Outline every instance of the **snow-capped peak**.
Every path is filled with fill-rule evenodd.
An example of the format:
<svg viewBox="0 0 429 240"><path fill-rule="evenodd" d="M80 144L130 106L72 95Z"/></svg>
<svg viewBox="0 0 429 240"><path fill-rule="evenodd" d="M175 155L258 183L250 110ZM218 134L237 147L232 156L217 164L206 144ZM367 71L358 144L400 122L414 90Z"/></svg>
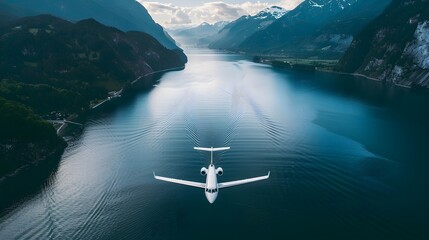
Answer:
<svg viewBox="0 0 429 240"><path fill-rule="evenodd" d="M332 9L329 10L334 10L331 8L336 7L334 8L338 7L342 9L343 10L347 7L357 2L357 0L309 0L308 2L311 7L320 8L324 8L322 7L328 6Z"/></svg>
<svg viewBox="0 0 429 240"><path fill-rule="evenodd" d="M277 19L281 18L282 16L288 12L286 9L276 6L273 6L263 10L254 16L255 19L264 19L271 16Z"/></svg>
<svg viewBox="0 0 429 240"><path fill-rule="evenodd" d="M225 27L225 26L231 22L228 21L220 21L213 24L213 25L220 30L221 29Z"/></svg>
<svg viewBox="0 0 429 240"><path fill-rule="evenodd" d="M310 6L315 7L321 8L325 5L322 5L310 0L310 2L309 0Z"/></svg>

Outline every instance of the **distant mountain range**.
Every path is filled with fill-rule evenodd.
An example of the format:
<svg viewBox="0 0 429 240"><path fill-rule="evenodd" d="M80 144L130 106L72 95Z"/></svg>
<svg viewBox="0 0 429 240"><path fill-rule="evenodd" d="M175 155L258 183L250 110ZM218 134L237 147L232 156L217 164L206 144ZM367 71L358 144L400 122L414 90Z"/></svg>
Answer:
<svg viewBox="0 0 429 240"><path fill-rule="evenodd" d="M77 21L85 19L92 18L105 25L114 27L124 31L140 31L148 33L154 37L165 46L170 49L174 49L178 48L172 38L165 32L163 28L154 21L143 6L135 0L41 0L37 1L31 0L2 0L0 3L0 17L2 11L10 15L14 15L18 17L31 16L42 14L49 14L71 21Z"/></svg>
<svg viewBox="0 0 429 240"><path fill-rule="evenodd" d="M362 28L383 11L390 2L390 0L306 0L293 10L272 17L258 18L259 14L252 17L246 16L242 17L228 25L220 31L218 35L213 38L214 40L209 46L212 48L216 48L256 53L287 55L295 57L308 57L339 58L349 46L353 39L353 36L359 32Z"/></svg>
<svg viewBox="0 0 429 240"><path fill-rule="evenodd" d="M385 10L383 14L370 23L355 39L346 53L339 63L338 70L348 72L362 74L373 78L406 86L420 87L429 88L429 0L415 0L411 1L393 0L390 6Z"/></svg>
<svg viewBox="0 0 429 240"><path fill-rule="evenodd" d="M234 50L238 50L241 43L249 37L256 32L264 29L287 13L287 10L277 6L273 6L263 10L257 14L253 16L248 15L240 17L240 18L228 24L215 35L210 37L210 42L209 47L212 48Z"/></svg>
<svg viewBox="0 0 429 240"><path fill-rule="evenodd" d="M204 47L208 45L206 38L214 35L229 23L225 21L221 21L211 24L205 22L197 26L183 29L173 30L168 30L169 33L181 44L185 46L195 46Z"/></svg>

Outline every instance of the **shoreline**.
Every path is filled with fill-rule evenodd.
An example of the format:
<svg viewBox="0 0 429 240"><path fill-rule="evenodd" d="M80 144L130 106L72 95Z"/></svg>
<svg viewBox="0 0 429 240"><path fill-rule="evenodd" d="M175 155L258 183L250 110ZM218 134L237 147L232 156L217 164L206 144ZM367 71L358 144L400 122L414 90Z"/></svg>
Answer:
<svg viewBox="0 0 429 240"><path fill-rule="evenodd" d="M44 157L40 159L36 159L21 166L13 171L1 176L0 177L0 186L7 181L16 177L20 176L21 173L26 171L32 168L32 167L36 167L40 165L49 160L53 159L57 156L61 157L67 145L63 146L59 146L57 147L51 152Z"/></svg>
<svg viewBox="0 0 429 240"><path fill-rule="evenodd" d="M135 79L130 83L131 85L132 86L137 83L143 78L156 74L161 73L173 71L177 71L185 69L185 66L180 66L182 67L167 68L169 69L160 70L151 72L140 76ZM120 90L114 92L113 96L110 96L105 99L101 102L90 108L89 110L91 110L95 109L112 100L116 98L121 97L124 89L125 88L121 88Z"/></svg>
<svg viewBox="0 0 429 240"><path fill-rule="evenodd" d="M177 71L185 69L185 66L181 66L183 67L178 67L170 68L162 70L160 70L148 73L141 76L140 76L131 82L131 85L134 85L136 83L142 78L152 75L160 73L168 72L173 71ZM123 90L122 88L121 90Z"/></svg>
<svg viewBox="0 0 429 240"><path fill-rule="evenodd" d="M343 72L325 69L321 69L312 65L307 65L314 67L314 71L317 72L323 72L337 74L351 76L357 77L364 78L368 80L379 82L383 82L384 81L377 78L371 77L358 73L353 73ZM289 68L276 67L272 64L272 60L271 62L259 62L260 64L269 65L273 67L273 68L289 70L294 71L298 70L299 71L308 71L310 70L306 70ZM394 82L385 82L395 86L410 89L413 87L405 85L396 83ZM244 55L248 56L250 55L245 54ZM319 60L322 61L324 60Z"/></svg>
<svg viewBox="0 0 429 240"><path fill-rule="evenodd" d="M230 53L238 54L250 57L260 57L261 59L265 58L269 61L263 62L265 61L256 62L265 65L269 65L275 68L272 63L273 59L269 59L272 58L285 58L297 60L320 61L332 61L337 60L338 62L338 59L308 59L292 58L285 56L281 55L277 55L261 54L238 51L229 50L225 49L212 49L215 50L219 50L224 51ZM338 74L351 76L364 78L370 80L379 82L383 82L384 81L373 77L371 77L367 76L363 74L357 73L351 73L335 71L333 70L321 69L313 65L307 65L314 67L314 71L319 72L324 72ZM400 84L393 82L386 82L395 86L404 88L409 89L414 89L410 86ZM280 69L291 70L296 70L292 68L290 68L290 69L278 67L276 68ZM301 70L301 69L298 71L308 71L306 70Z"/></svg>
<svg viewBox="0 0 429 240"><path fill-rule="evenodd" d="M342 72L330 70L321 70L316 68L316 71L321 72L333 73L336 74L345 75L357 77L364 78L368 80L379 82L383 82L384 81L373 77L370 77L363 74L356 73L352 73ZM413 89L411 88L413 87L405 85L396 83L394 82L389 82L387 83L392 84L395 86L409 89Z"/></svg>
<svg viewBox="0 0 429 240"><path fill-rule="evenodd" d="M99 103L92 107L90 107L80 115L72 114L69 118L62 120L45 120L51 123L61 123L60 128L59 126L56 130L58 136L63 137L62 134L67 128L70 124L74 124L83 127L84 125L85 124L73 122L73 120L78 119L81 115L85 115L89 113L94 110L95 110L109 102L118 98L122 97L122 94L124 90L124 87L119 90L114 92L113 96L110 96L105 99ZM168 72L173 71L179 71L185 69L185 65L178 67L170 68L162 70L155 71L142 75L131 81L130 85L132 86L136 84L142 79L149 76L156 74Z"/></svg>
<svg viewBox="0 0 429 240"><path fill-rule="evenodd" d="M234 50L222 49L216 49L208 48L214 50L223 51L227 53L237 54L249 57L259 57L262 59L264 58L269 61L254 62L259 64L269 65L275 68L272 63L273 58L284 58L297 60L320 61L334 61L334 60L338 61L338 59L315 59L293 58L282 55L268 54L261 54ZM364 78L369 80L391 84L394 86L409 89L413 89L413 87L406 85L397 83L392 81L390 82L385 81L372 77L367 76L363 74L358 73L354 73L342 72L331 70L325 69L321 69L313 65L307 65L314 67L314 71L319 72L324 72L338 74L351 76ZM296 70L292 68L290 69L278 67L277 69ZM298 71L309 71L307 70L301 70ZM429 88L425 89L429 91Z"/></svg>
<svg viewBox="0 0 429 240"><path fill-rule="evenodd" d="M34 160L21 166L13 171L1 176L0 177L0 185L6 182L10 179L13 179L20 176L22 172L30 171L32 167L36 167L51 159L55 158L57 155L61 160L65 148L60 151L60 149L56 149L52 152L47 155L42 159ZM53 125L55 124L59 124L59 127L55 129L58 136L65 140L63 133L66 131L70 124L80 126L81 128L85 127L83 123L74 122L75 120L80 118L92 112L96 108L94 107L86 110L80 114L72 114L69 118L61 120L55 120L43 119ZM131 82L131 86L135 85L142 79L149 76L159 73L182 70L186 67L183 66L151 72L140 76ZM116 98L107 97L101 104L97 104L97 108L105 103ZM117 92L123 93L123 88Z"/></svg>

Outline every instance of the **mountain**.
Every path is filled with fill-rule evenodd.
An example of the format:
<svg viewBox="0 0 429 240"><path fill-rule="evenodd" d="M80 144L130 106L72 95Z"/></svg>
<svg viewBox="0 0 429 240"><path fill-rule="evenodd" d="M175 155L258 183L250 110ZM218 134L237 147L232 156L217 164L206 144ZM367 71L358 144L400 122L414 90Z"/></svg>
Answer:
<svg viewBox="0 0 429 240"><path fill-rule="evenodd" d="M38 114L44 114L52 111L77 112L87 108L91 100L104 98L108 97L108 92L121 89L125 83L147 73L165 69L184 66L183 52L179 50L170 50L166 48L150 35L140 32L123 32L115 28L106 26L92 19L84 20L74 23L49 15L39 15L41 16L23 18L0 27L0 96L25 104L33 108Z"/></svg>
<svg viewBox="0 0 429 240"><path fill-rule="evenodd" d="M215 35L210 38L211 42L209 45L210 48L223 49L227 49L231 50L235 49L246 39L251 35L259 30L264 29L271 24L277 19L281 18L285 14L287 13L287 10L277 6L273 6L266 9L253 16L247 15L248 16L243 16L236 20L228 24L220 31Z"/></svg>
<svg viewBox="0 0 429 240"><path fill-rule="evenodd" d="M353 36L359 32L363 27L382 12L390 2L390 0L306 0L297 7L280 18L267 27L257 31L245 39L238 45L237 49L242 51L262 53L269 53L290 55L300 57L322 56L338 58L347 48L353 39Z"/></svg>
<svg viewBox="0 0 429 240"><path fill-rule="evenodd" d="M228 21L220 21L213 24L214 27L215 25L215 27L218 31L222 29L228 24L231 22Z"/></svg>
<svg viewBox="0 0 429 240"><path fill-rule="evenodd" d="M7 175L14 175L27 166L38 165L48 159L59 159L66 144L56 133L52 125L43 120L40 116L47 116L56 113L65 116L81 112L89 108L91 101L107 98L110 91L117 91L130 85L130 82L138 77L151 72L185 66L183 51L176 49L172 50L168 49L151 36L142 32L124 32L112 27L108 27L92 19L83 20L74 23L49 15L41 15L9 21L0 25L0 185Z"/></svg>
<svg viewBox="0 0 429 240"><path fill-rule="evenodd" d="M429 0L417 0L409 1L393 0L384 13L374 20L363 30L358 34L348 50L340 61L337 69L340 71L362 74L377 79L405 86L409 86L429 88Z"/></svg>
<svg viewBox="0 0 429 240"><path fill-rule="evenodd" d="M203 37L211 35L216 33L224 27L227 23L228 22L222 21L221 22L217 22L213 24L210 24L205 22L195 27L179 31L173 35L177 36L181 36L185 37L189 36L196 37Z"/></svg>
<svg viewBox="0 0 429 240"><path fill-rule="evenodd" d="M178 48L172 38L165 32L163 28L154 21L143 6L135 0L41 0L37 1L31 0L2 0L0 3L0 9L9 13L20 17L37 15L42 14L49 14L71 21L77 21L92 18L105 25L114 27L124 31L140 31L148 33L154 37L165 46L170 49L174 49Z"/></svg>
<svg viewBox="0 0 429 240"><path fill-rule="evenodd" d="M228 22L222 21L211 24L205 22L195 27L184 29L183 29L176 31L169 31L174 38L181 44L183 45L194 46L201 46L206 45L202 39L206 38L215 34L224 27L227 23Z"/></svg>
<svg viewBox="0 0 429 240"><path fill-rule="evenodd" d="M258 19L278 19L280 18L288 12L287 10L281 7L277 6L272 6L270 7L265 9L261 11L257 14L253 16L251 16L251 18Z"/></svg>

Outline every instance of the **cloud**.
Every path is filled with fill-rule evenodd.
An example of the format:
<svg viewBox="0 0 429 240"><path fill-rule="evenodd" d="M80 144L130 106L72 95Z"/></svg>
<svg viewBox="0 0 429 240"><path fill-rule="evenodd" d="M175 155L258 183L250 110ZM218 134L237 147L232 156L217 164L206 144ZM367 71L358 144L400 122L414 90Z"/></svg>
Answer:
<svg viewBox="0 0 429 240"><path fill-rule="evenodd" d="M193 7L181 7L170 3L150 2L138 0L149 12L154 19L154 20L168 28L172 28L187 25L196 25L205 22L212 23L220 21L232 21L244 15L253 15L270 6L275 5L283 7L287 9L293 9L304 0L280 0L276 3L271 3L256 1L258 2L250 2L250 1L238 4L231 4L220 1L205 3L199 6Z"/></svg>
<svg viewBox="0 0 429 240"><path fill-rule="evenodd" d="M262 10L266 8L275 5L279 5L277 4L270 4L265 2L261 2L257 1L259 2L247 2L240 4L240 7L244 9L247 13L248 15L252 15L256 14Z"/></svg>
<svg viewBox="0 0 429 240"><path fill-rule="evenodd" d="M295 8L297 6L305 0L280 0L277 4L282 7L286 9L291 10Z"/></svg>
<svg viewBox="0 0 429 240"><path fill-rule="evenodd" d="M211 23L219 21L227 21L235 19L243 15L247 14L247 11L237 5L227 4L223 2L209 2L211 3L206 3L198 7L193 8L189 9L188 13L192 19L199 20L203 22L211 22Z"/></svg>
<svg viewBox="0 0 429 240"><path fill-rule="evenodd" d="M168 23L171 25L182 25L191 24L192 22L192 21L188 14L183 11L179 9L174 12L173 15Z"/></svg>
<svg viewBox="0 0 429 240"><path fill-rule="evenodd" d="M152 14L153 14L171 13L175 11L180 8L171 4L167 4L156 2L149 2L137 1L141 4L146 7L147 10Z"/></svg>

